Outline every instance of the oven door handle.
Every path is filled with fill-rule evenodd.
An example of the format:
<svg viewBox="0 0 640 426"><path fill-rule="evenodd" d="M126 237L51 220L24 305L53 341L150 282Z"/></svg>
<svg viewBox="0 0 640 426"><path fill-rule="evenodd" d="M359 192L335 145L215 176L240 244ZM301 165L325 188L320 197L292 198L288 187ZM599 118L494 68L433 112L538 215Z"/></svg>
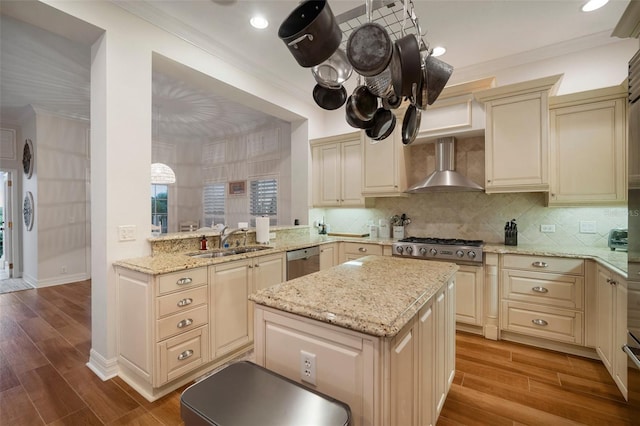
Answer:
<svg viewBox="0 0 640 426"><path fill-rule="evenodd" d="M638 369L640 369L640 358L639 360L640 353L640 349L632 347L627 344L626 344L622 346L622 349L628 356L633 362Z"/></svg>

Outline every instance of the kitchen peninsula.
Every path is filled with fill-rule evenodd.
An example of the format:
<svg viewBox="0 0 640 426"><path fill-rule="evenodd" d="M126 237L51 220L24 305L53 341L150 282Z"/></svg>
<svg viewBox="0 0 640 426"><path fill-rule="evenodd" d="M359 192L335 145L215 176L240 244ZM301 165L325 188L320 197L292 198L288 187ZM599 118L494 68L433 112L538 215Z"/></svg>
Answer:
<svg viewBox="0 0 640 426"><path fill-rule="evenodd" d="M350 406L355 425L376 425L391 424L404 425L435 424L452 381L455 365L455 274L458 268L454 263L422 262L386 256L366 256L323 271L269 287L252 294L249 299L255 302L254 329L256 363L344 402Z"/></svg>

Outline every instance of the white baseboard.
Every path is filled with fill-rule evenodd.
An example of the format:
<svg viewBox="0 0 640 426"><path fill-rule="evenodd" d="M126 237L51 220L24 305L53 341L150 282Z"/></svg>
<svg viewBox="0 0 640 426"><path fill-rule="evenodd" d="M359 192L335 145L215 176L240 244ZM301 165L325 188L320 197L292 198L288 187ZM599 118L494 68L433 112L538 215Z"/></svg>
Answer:
<svg viewBox="0 0 640 426"><path fill-rule="evenodd" d="M99 377L104 381L108 380L118 375L118 368L117 357L109 360L105 358L93 349L90 349L90 357L89 361L86 365Z"/></svg>
<svg viewBox="0 0 640 426"><path fill-rule="evenodd" d="M76 274L66 274L63 276L57 277L40 280L39 279L35 285L36 288L41 288L72 283L87 280L90 278L86 273L78 273ZM30 283L25 277L25 281L30 284Z"/></svg>

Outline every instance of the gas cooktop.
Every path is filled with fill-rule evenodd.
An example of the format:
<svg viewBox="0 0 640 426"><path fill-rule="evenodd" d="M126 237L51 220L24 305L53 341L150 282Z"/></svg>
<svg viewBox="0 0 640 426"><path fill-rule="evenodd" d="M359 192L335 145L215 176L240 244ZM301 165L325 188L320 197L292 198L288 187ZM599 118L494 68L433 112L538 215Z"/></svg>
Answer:
<svg viewBox="0 0 640 426"><path fill-rule="evenodd" d="M452 239L432 237L408 237L393 243L393 255L398 256L432 260L443 260L463 263L482 264L483 245L485 243L481 240Z"/></svg>

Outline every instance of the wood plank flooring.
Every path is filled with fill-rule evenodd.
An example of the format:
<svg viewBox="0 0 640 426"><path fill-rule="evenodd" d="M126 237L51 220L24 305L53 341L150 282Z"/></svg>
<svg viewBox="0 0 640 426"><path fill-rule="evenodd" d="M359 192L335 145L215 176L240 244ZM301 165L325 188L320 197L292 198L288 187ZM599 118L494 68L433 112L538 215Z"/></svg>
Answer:
<svg viewBox="0 0 640 426"><path fill-rule="evenodd" d="M91 346L90 325L90 280L67 285L0 294L0 425L183 425L180 416L180 394L184 387L153 403L148 402L118 378L103 382L86 367ZM502 341L496 342L466 333L458 333L455 380L437 425L625 425L640 424L640 419L631 419L627 406L601 362Z"/></svg>

